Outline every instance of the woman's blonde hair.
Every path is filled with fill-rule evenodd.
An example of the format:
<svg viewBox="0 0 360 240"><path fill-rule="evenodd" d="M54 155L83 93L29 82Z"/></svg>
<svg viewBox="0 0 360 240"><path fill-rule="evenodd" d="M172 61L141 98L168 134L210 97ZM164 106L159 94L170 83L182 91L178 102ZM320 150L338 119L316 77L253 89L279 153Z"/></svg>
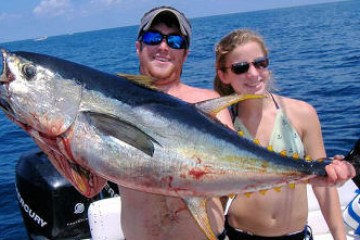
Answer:
<svg viewBox="0 0 360 240"><path fill-rule="evenodd" d="M268 50L265 45L263 38L257 33L253 31L246 29L238 29L233 31L221 39L215 48L216 56L216 61L215 65L216 69L216 75L214 81L214 89L222 96L233 94L234 90L230 84L224 84L220 79L217 73L218 69L224 72L226 71L226 59L229 54L239 45L243 45L249 42L257 42L266 56L268 55Z"/></svg>

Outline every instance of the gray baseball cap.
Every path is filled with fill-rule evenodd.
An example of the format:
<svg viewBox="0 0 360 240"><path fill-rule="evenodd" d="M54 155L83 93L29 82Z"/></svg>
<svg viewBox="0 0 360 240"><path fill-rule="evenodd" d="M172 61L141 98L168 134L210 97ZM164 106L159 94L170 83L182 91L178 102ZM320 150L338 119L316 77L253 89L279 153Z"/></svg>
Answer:
<svg viewBox="0 0 360 240"><path fill-rule="evenodd" d="M181 34L185 36L186 37L188 41L190 41L191 33L191 27L190 23L183 13L179 12L179 11L172 7L166 6L162 6L153 9L146 13L144 15L141 20L140 26L138 32L138 38L143 31L145 31L149 30L155 18L163 14L166 15L166 14L170 16L171 15L175 16L179 24L179 28L181 32Z"/></svg>

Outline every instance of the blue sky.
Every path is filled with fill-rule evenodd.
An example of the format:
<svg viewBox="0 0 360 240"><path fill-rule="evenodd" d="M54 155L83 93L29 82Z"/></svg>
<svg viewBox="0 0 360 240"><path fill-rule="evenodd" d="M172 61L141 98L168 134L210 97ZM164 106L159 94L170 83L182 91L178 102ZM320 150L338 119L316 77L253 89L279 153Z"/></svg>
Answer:
<svg viewBox="0 0 360 240"><path fill-rule="evenodd" d="M138 25L141 17L147 11L156 6L165 5L169 5L174 7L185 13L188 18L192 18L206 16L239 12L243 12L267 9L287 7L310 4L338 1L339 0L172 0L168 1L162 0L2 0L0 8L0 42L3 42L35 38L43 36L51 36L79 32L133 25Z"/></svg>

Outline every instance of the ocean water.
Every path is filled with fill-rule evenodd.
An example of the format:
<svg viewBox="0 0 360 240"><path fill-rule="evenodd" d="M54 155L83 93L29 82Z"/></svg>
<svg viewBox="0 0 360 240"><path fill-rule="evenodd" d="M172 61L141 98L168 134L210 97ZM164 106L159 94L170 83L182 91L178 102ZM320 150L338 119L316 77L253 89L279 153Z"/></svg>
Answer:
<svg viewBox="0 0 360 240"><path fill-rule="evenodd" d="M270 68L276 80L276 85L281 94L310 102L317 110L320 118L326 150L329 156L336 154L346 154L360 134L360 10L360 0L349 1L282 9L214 16L192 19L193 33L190 55L184 67L182 79L188 84L204 88L211 88L214 74L214 45L224 35L237 28L248 28L258 31L265 38L270 51L271 64ZM41 41L28 40L6 43L0 43L0 47L15 51L21 50L45 53L87 65L109 73L120 72L138 74L138 63L135 51L136 26L111 29L51 37ZM0 197L0 239L26 239L26 235L15 194L15 164L22 154L36 148L30 137L11 122L0 111Z"/></svg>

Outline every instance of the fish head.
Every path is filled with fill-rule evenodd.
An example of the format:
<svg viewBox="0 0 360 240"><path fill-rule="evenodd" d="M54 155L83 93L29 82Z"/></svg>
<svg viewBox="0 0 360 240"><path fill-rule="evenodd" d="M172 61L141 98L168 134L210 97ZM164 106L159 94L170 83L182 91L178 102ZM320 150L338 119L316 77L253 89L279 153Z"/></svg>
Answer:
<svg viewBox="0 0 360 240"><path fill-rule="evenodd" d="M30 128L51 137L57 136L65 132L75 120L79 109L81 94L81 87L73 80L63 78L60 72L56 71L52 66L51 61L47 62L46 56L33 53L21 52L10 52L2 49L3 65L3 69L0 78L0 106L7 116L12 120L25 129Z"/></svg>

